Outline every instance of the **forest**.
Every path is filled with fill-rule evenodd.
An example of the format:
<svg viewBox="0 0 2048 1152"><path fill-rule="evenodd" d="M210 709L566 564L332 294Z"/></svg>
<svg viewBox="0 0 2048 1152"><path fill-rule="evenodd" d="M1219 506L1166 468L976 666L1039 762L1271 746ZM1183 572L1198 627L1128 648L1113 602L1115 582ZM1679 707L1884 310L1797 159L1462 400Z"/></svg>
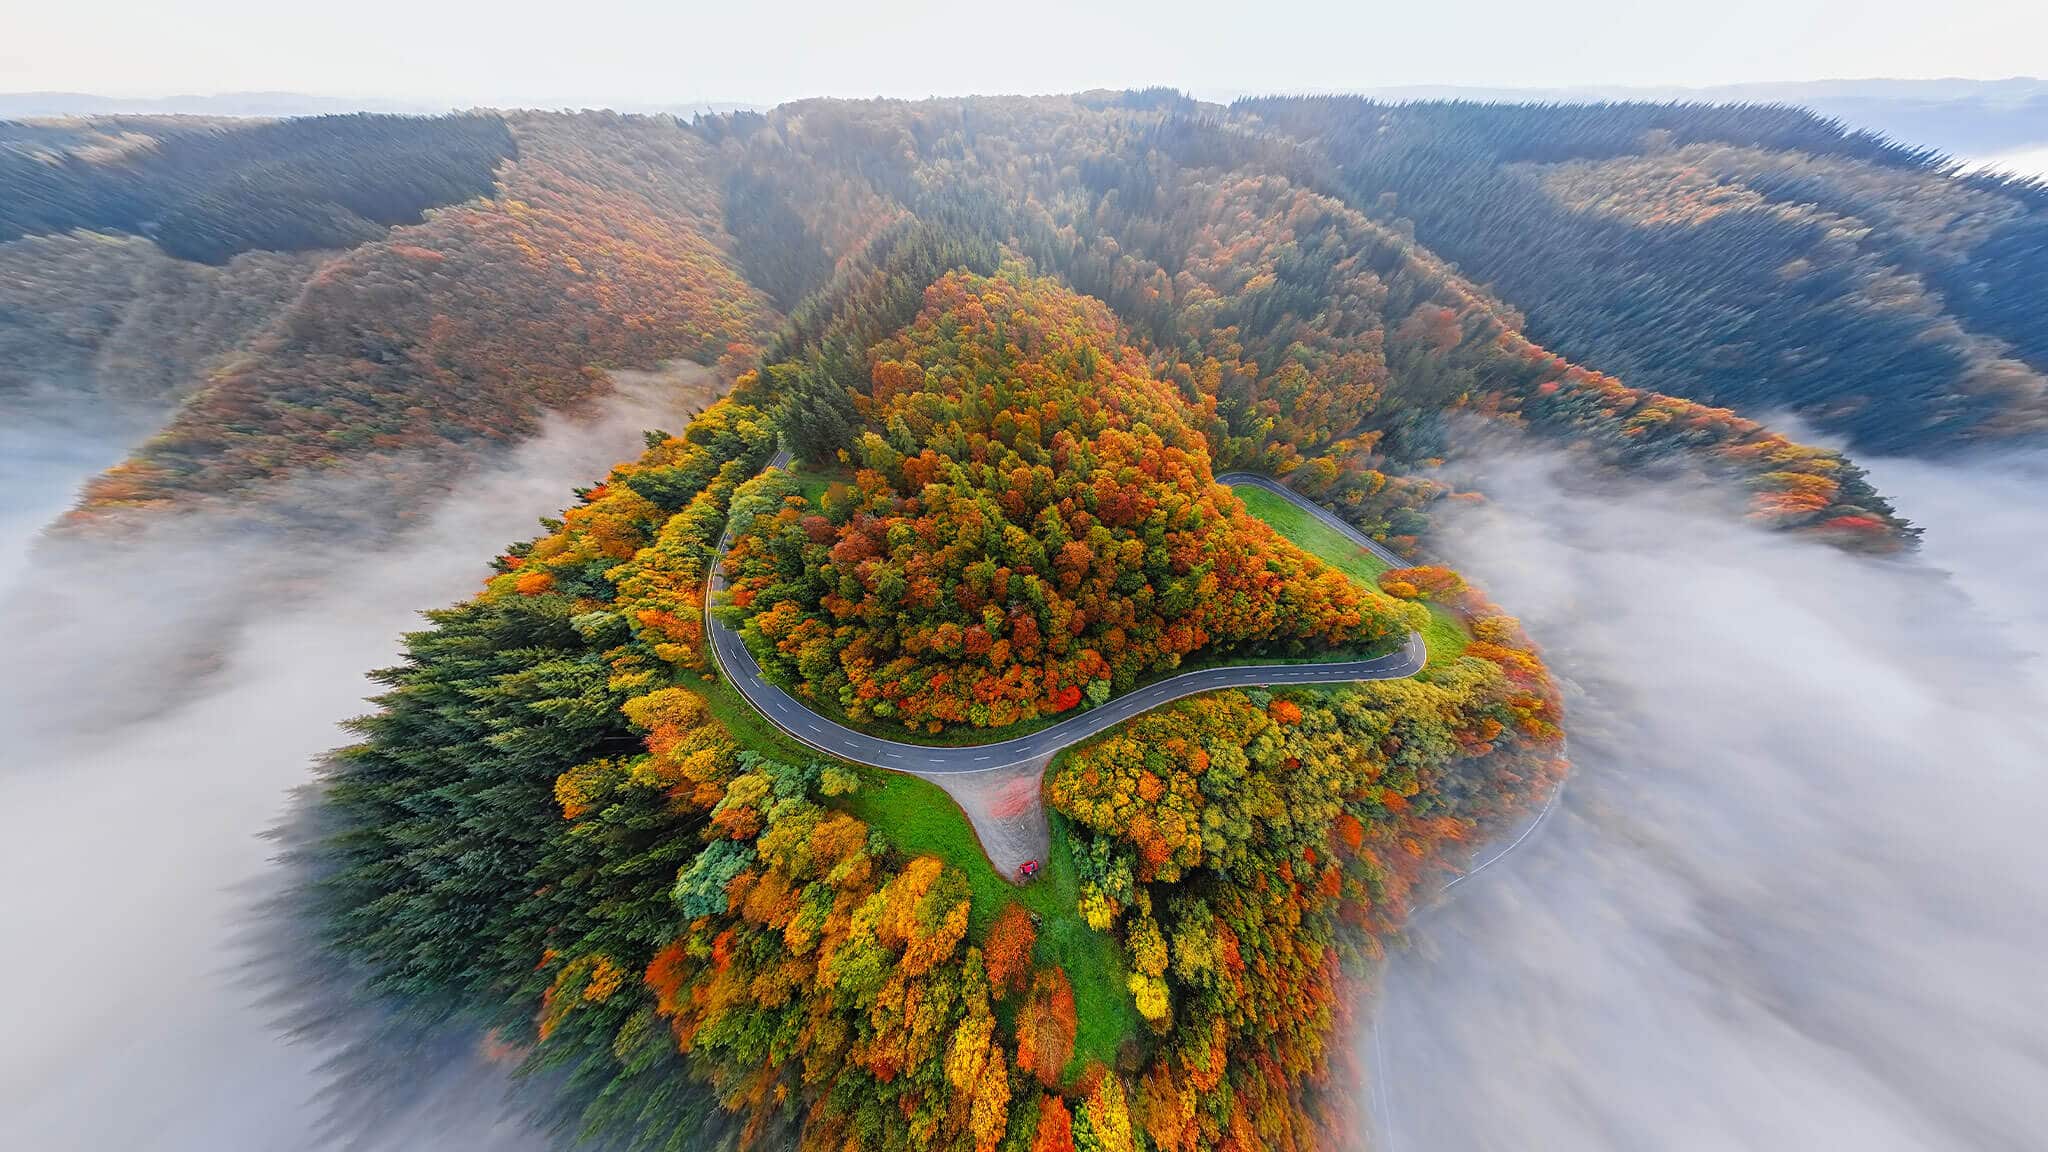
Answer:
<svg viewBox="0 0 2048 1152"><path fill-rule="evenodd" d="M426 222L359 245L327 262L237 353L216 363L163 431L87 489L83 516L187 505L210 497L251 493L290 477L345 467L385 489L381 498L365 498L363 520L401 513L457 465L530 433L547 411L573 409L605 387L604 366L649 366L680 357L706 364L746 364L773 323L773 311L716 239L719 213L715 191L693 157L703 146L694 136L604 115L537 118L520 123L523 151L501 173L502 195L437 211Z"/></svg>
<svg viewBox="0 0 2048 1152"><path fill-rule="evenodd" d="M484 124L511 134L486 193L320 253L245 250L217 272L101 230L0 243L0 267L19 268L24 286L77 299L76 320L57 329L31 309L0 314L0 340L25 346L66 388L126 381L120 348L174 328L173 318L231 303L218 338L169 363L153 397L187 400L163 428L90 489L79 514L86 522L210 506L254 517L281 500L285 523L306 512L291 481L337 473L366 479L382 494L362 499L359 526L375 530L554 411L574 411L608 388L605 370L693 359L730 381L754 366L776 373L798 456L834 450L856 419L846 395L864 386L865 351L915 312L923 285L952 266L989 274L1006 257L1109 304L1157 378L1179 387L1219 465L1287 475L1368 531L1412 549L1437 501L1460 496L1433 473L1471 419L1539 433L1586 453L1590 468L1697 467L1716 475L1764 521L1890 545L1906 528L1848 459L1793 444L1737 412L1628 384L1533 342L1518 311L1416 241L1411 220L1353 200L1327 166L1281 132L1248 130L1245 114L1149 92L1078 97L877 104L814 102L682 122L663 117L525 114L464 119L432 171L461 171ZM65 147L65 170L95 163L124 121L14 131L12 150ZM170 311L120 313L139 275L178 286ZM287 150L292 183L318 183L330 149ZM1910 397L1904 389L1863 406L1897 426ZM319 120L344 140L374 139L376 118L345 131Z"/></svg>
<svg viewBox="0 0 2048 1152"><path fill-rule="evenodd" d="M397 224L418 224L427 210L488 193L498 164L518 154L513 136L500 116L485 114L429 118L360 114L262 122L148 117L0 124L0 242L72 231L121 232L148 236L172 257L214 265L251 250L294 251L353 247Z"/></svg>
<svg viewBox="0 0 2048 1152"><path fill-rule="evenodd" d="M1034 916L1005 883L976 886L963 859L904 849L894 828L862 818L873 776L810 756L745 722L702 652L702 578L727 515L781 518L766 462L777 442L764 376L751 373L678 436L650 433L648 452L582 493L548 535L508 550L479 597L429 616L349 747L328 765L319 905L329 945L357 965L371 992L475 1029L551 1086L535 1105L571 1133L646 1148L756 1147L789 1137L810 1149L1254 1149L1340 1146L1342 1098L1319 1090L1331 1073L1330 1030L1420 884L1454 866L1460 847L1523 810L1562 774L1559 696L1520 627L1445 569L1395 570L1351 602L1432 599L1456 615L1473 638L1461 657L1423 679L1320 691L1224 693L1183 703L1065 754L1046 785L1076 882L1073 904ZM944 279L880 364L898 363L973 308L1071 371L1091 356L1108 320L1098 308L1011 273L992 280ZM1113 940L1121 984L1081 983L1052 941L1079 933ZM1076 1039L1128 1014L1143 1023L1103 1049ZM1166 404L1169 392L1139 383L1129 404ZM972 350L976 329L960 327L952 355Z"/></svg>
<svg viewBox="0 0 2048 1152"><path fill-rule="evenodd" d="M1750 413L1789 408L1865 450L1894 454L1961 449L1974 443L2040 435L2048 423L2048 340L2031 314L2048 274L2048 185L1991 174L1964 173L1940 155L1903 147L1791 108L1674 105L1524 106L1443 103L1389 106L1347 98L1241 101L1232 113L1311 143L1328 162L1345 200L1380 217L1412 220L1417 238L1526 310L1531 339L1644 387Z"/></svg>
<svg viewBox="0 0 2048 1152"><path fill-rule="evenodd" d="M1533 637L1438 555L1443 514L1489 497L1448 464L1511 442L1555 448L1588 486L1682 477L1730 518L1860 554L1912 549L1917 534L1847 453L1785 437L1761 418L1788 409L1870 451L1937 453L2038 432L2040 338L1999 285L2041 277L2043 196L1785 109L1384 107L1334 99L1207 105L1162 90L1063 97L801 104L686 120L601 113L329 118L259 124L109 120L0 126L0 339L32 370L0 376L0 401L67 389L129 390L165 410L163 428L90 485L66 526L81 533L223 508L292 531L401 527L457 474L604 394L611 370L701 364L723 395L495 556L476 596L429 614L322 775L311 904L324 943L377 1003L478 1036L564 1136L626 1147L1103 1152L1341 1148L1354 1142L1342 1029L1413 906L1545 799L1565 774L1563 697ZM770 678L826 716L896 737L980 739L1098 705L1148 679L1209 661L1379 653L1426 629L1430 663L1408 679L1185 698L1059 753L1041 782L1053 848L1035 885L996 876L961 812L915 780L819 757L753 712L706 650L707 611L736 626ZM1214 476L1239 469L1279 480L1408 559L1389 571L1318 553L1272 529ZM349 508L306 507L307 480L364 479ZM707 604L706 577L722 565L731 594Z"/></svg>
<svg viewBox="0 0 2048 1152"><path fill-rule="evenodd" d="M1399 605L1356 588L1255 521L1215 486L1193 412L1173 387L1151 378L1140 353L1118 343L1115 321L1103 306L1013 272L993 279L948 274L930 286L916 322L869 352L871 387L857 401L864 424L847 453L856 470L809 501L790 482L752 495L763 507L733 544L730 612L771 679L856 721L886 719L935 733L947 725L999 728L1095 703L1206 652L1392 646L1409 628Z"/></svg>

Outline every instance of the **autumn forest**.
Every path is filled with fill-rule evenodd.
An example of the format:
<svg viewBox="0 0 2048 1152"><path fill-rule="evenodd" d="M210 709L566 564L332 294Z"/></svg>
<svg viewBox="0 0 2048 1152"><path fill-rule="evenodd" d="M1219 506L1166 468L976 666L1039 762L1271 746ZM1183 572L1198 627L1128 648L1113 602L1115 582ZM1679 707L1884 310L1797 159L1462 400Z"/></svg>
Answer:
<svg viewBox="0 0 2048 1152"><path fill-rule="evenodd" d="M1455 463L1509 442L1556 450L1590 486L1683 477L1729 521L1808 547L1879 557L1912 550L1918 534L1850 455L2017 442L2048 427L2048 350L2018 299L2048 278L2048 195L1783 108L1608 105L1575 109L1276 98L1219 106L1148 91L918 102L814 101L692 119L533 112L219 123L166 117L0 125L0 398L90 392L145 413L155 432L88 485L58 535L116 534L204 513L259 533L329 532L370 545L557 414L589 410L624 371L693 364L717 394L489 560L475 596L428 613L321 774L300 907L358 995L491 1052L565 1143L666 1150L797 1147L814 1152L1305 1152L1359 1144L1349 1038L1379 967L1417 905L1541 809L1567 773L1565 692L1529 628L1458 570L1437 529L1490 493ZM995 814L1045 837L1028 873L993 864L983 824L917 771L915 752L1038 734L1192 669L1315 667L1405 651L1428 657L1400 675L1190 693L1055 751ZM820 720L911 752L904 771L836 758L756 706L712 626L735 631L761 681ZM1849 448L1801 443L1762 422L1785 410ZM345 507L322 502L322 481L355 480Z"/></svg>

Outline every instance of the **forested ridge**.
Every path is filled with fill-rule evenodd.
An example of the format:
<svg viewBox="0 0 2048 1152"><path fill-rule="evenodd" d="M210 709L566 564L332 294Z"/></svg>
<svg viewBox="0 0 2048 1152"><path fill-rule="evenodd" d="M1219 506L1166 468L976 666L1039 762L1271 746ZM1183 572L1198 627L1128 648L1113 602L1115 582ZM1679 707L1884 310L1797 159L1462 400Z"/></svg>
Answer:
<svg viewBox="0 0 2048 1152"><path fill-rule="evenodd" d="M666 126L607 115L525 118L516 122L524 150L504 168L497 195L446 209L331 259L277 318L204 382L164 431L87 489L86 513L183 504L224 493L249 493L295 475L380 461L390 503L365 499L365 515L404 508L464 459L532 431L544 412L575 407L603 387L603 366L643 367L676 357L726 367L728 375L754 358L775 312L736 268L697 138Z"/></svg>
<svg viewBox="0 0 2048 1152"><path fill-rule="evenodd" d="M86 515L223 503L252 509L310 475L370 476L385 495L358 502L370 523L445 483L454 469L533 429L544 412L577 407L604 388L603 370L682 357L714 365L728 382L754 363L780 375L774 401L799 453L845 431L844 393L864 387L866 348L899 325L925 283L952 266L992 272L1002 250L1110 306L1152 366L1198 409L1218 467L1255 467L1284 477L1401 548L1425 530L1431 505L1453 493L1433 471L1468 415L1528 428L1578 447L1592 466L1701 466L1746 490L1760 520L1886 545L1904 525L1845 458L1793 444L1728 411L1644 390L1556 356L1524 336L1521 314L1415 242L1404 219L1356 203L1338 169L1293 134L1162 91L1055 98L886 103L815 102L681 123L669 118L534 114L464 117L426 173L466 171L496 130L509 134L487 190L324 256L305 281L248 280L254 318L167 388L191 398L168 428L87 492ZM254 174L230 163L231 187L310 187L384 133L423 149L442 136L406 118L354 118L278 130L278 160ZM101 155L184 155L164 140L131 141L128 120L11 127L12 156L56 149L73 175L114 164L129 182L147 177ZM26 255L94 232L0 244L33 286L66 278ZM24 315L25 342L87 364L96 354ZM1993 357L1969 386L2024 390L2025 372ZM257 136L184 124L213 151L238 157ZM1859 410L1901 427L1905 391L1864 399ZM116 300L130 268L111 268L83 289ZM247 251L227 267L285 257Z"/></svg>
<svg viewBox="0 0 2048 1152"><path fill-rule="evenodd" d="M96 400L116 411L129 407L164 412L200 386L216 361L244 345L285 308L328 257L328 253L247 252L216 266L174 259L143 237L81 232L28 238L0 246L0 402L26 407L38 397L54 402Z"/></svg>
<svg viewBox="0 0 2048 1152"><path fill-rule="evenodd" d="M1444 502L1474 500L1441 465L1497 429L1556 447L1610 483L1686 474L1758 525L1875 552L1909 545L1913 531L1843 453L1791 441L1752 419L1536 342L1504 277L1479 285L1427 245L1435 217L1369 185L1318 104L1215 107L1152 91L907 103L822 101L701 119L535 114L277 129L277 167L207 185L204 204L287 202L353 153L299 145L395 133L391 157L427 157L410 217L354 211L317 252L261 230L174 229L94 181L101 148L141 155L123 181L229 144L131 141L118 121L9 129L10 148L51 151L64 192L0 252L29 282L76 285L22 339L110 378L142 330L204 318L162 389L186 398L166 430L94 484L79 520L266 501L305 477L377 475L369 519L419 506L457 470L603 391L606 371L685 358L713 369L726 394L499 555L476 597L431 614L324 775L309 898L329 947L381 1003L487 1035L486 1050L530 1073L523 1098L575 1136L625 1147L1108 1152L1341 1148L1357 1142L1342 1028L1414 901L1538 805L1565 773L1561 694L1521 624L1446 566L1359 564L1282 539L1212 478L1226 468L1271 474L1407 555L1418 555ZM1940 225L1916 204L2027 194L1958 180L1921 158L1781 112L1750 112L1756 133L1715 126L1641 146L1676 111L1589 117L1588 143L1442 169L1451 185L1484 169L1628 236L1746 216L1863 235L1828 277L1856 340L1910 339L1938 293L1936 262L1966 268L2023 215L1988 206ZM1340 687L1218 692L1163 707L1058 755L1042 781L1053 846L1035 886L997 876L944 795L905 777L818 758L750 710L706 651L706 610L728 613L771 676L831 715L936 739L1083 711L1192 660L1326 658L1429 631L1430 664L1413 678ZM1987 305L1936 347L1975 354L1894 393L1862 381L1821 407L1960 437L2024 429L2024 351ZM1780 176L1876 190L1864 201L1769 208L1754 153ZM1923 263L1871 324L1856 275L1901 266L1909 247ZM1750 389L1728 402L1790 404L1781 373L1728 371ZM729 574L729 603L704 602L713 565ZM1589 304L1588 337L1622 331ZM1454 110L1440 146L1464 148Z"/></svg>
<svg viewBox="0 0 2048 1152"><path fill-rule="evenodd" d="M121 117L19 124L0 122L0 243L31 235L86 231L149 235L170 256L214 265L251 250L293 251L350 247L399 224L418 223L426 210L489 193L496 166L518 152L512 135L499 115L483 113L431 118L365 114L256 122L178 117Z"/></svg>
<svg viewBox="0 0 2048 1152"><path fill-rule="evenodd" d="M1419 622L1276 537L1215 485L1194 411L1172 387L1151 378L1141 354L1122 344L1107 308L1014 272L993 279L951 274L932 284L916 322L869 352L871 386L855 399L863 425L848 455L859 468L812 503L787 480L754 496L762 507L735 541L730 561L732 613L770 678L857 721L883 718L936 733L948 723L997 728L1095 703L1208 650L1301 652L1336 645L1390 646Z"/></svg>
<svg viewBox="0 0 2048 1152"><path fill-rule="evenodd" d="M1025 913L1018 889L973 883L970 859L904 849L897 828L864 817L874 778L763 733L711 672L702 643L703 579L726 518L779 517L788 495L765 465L777 442L770 376L751 372L677 437L650 433L648 453L584 492L544 538L509 549L477 599L431 615L348 748L329 765L317 902L331 947L358 963L373 993L406 1002L416 1014L491 1029L491 1050L553 1075L534 1082L532 1104L577 1134L630 1147L694 1149L794 1142L809 1149L1262 1149L1342 1146L1343 1094L1329 1091L1331 1029L1418 885L1454 862L1459 844L1521 811L1560 775L1558 696L1517 624L1442 570L1385 582L1390 597L1434 596L1471 631L1467 652L1422 680L1331 691L1224 693L1181 704L1067 754L1049 788L1074 899L1041 918ZM1031 347L1031 320L1080 321L1083 337L1104 335L1102 313L1013 273L994 281L947 278L877 366L896 363L976 304ZM1109 942L1113 980L1084 979L1063 958L1078 938ZM1086 339L1048 356L1071 367L1095 353Z"/></svg>
<svg viewBox="0 0 2048 1152"><path fill-rule="evenodd" d="M1751 510L1764 522L1827 530L1882 546L1903 524L1840 454L1796 445L1730 412L1638 389L1555 356L1522 336L1520 315L1413 241L1401 226L1379 222L1316 187L1324 180L1298 149L1223 122L1168 95L1092 99L797 105L745 125L745 163L806 187L832 183L818 169L854 169L841 175L880 199L898 198L930 229L987 237L1110 305L1150 351L1156 373L1211 413L1205 427L1220 467L1255 467L1290 479L1369 530L1406 547L1425 526L1428 506L1448 493L1429 466L1452 448L1456 421L1473 415L1539 431L1584 448L1591 462L1661 468L1680 461L1712 470L1752 491ZM800 455L833 450L848 420L843 396L864 386L858 356L834 338L820 337L823 362L791 380L808 413L791 434ZM1049 154L1071 158L1066 168L1033 160Z"/></svg>
<svg viewBox="0 0 2048 1152"><path fill-rule="evenodd" d="M1563 354L1657 390L1753 412L1790 408L1867 449L1895 453L1945 450L2048 430L2048 346L2031 304L2048 282L2048 186L1989 174L1964 174L1937 154L1896 145L1793 108L1695 105L1516 106L1451 103L1384 105L1351 98L1242 100L1233 117L1304 140L1328 164L1344 198L1378 216L1413 220L1417 238L1528 311L1531 336Z"/></svg>

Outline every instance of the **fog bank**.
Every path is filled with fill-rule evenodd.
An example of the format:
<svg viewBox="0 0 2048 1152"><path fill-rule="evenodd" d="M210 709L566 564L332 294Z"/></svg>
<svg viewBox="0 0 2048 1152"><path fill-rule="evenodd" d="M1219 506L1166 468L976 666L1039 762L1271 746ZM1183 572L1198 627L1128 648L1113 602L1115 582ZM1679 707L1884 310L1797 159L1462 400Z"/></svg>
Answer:
<svg viewBox="0 0 2048 1152"><path fill-rule="evenodd" d="M80 486L95 473L119 461L133 442L146 435L150 426L140 422L108 421L103 414L68 405L24 402L0 405L0 591L8 587L25 572L30 546L48 523L71 505Z"/></svg>
<svg viewBox="0 0 2048 1152"><path fill-rule="evenodd" d="M2048 486L2038 460L1957 466L1878 464L1875 481L1928 530L1924 557L1904 564L1863 560L1705 515L1678 487L1617 497L1576 487L1553 459L1488 464L1495 502L1452 526L1448 554L1531 627L1568 685L1574 773L1551 820L1517 852L1416 920L1413 948L1393 960L1363 1056L1379 1070L1370 1092L1381 1149L2038 1149L2048 1111L2048 987L2040 978L2048 943L2048 779L2040 769L2048 737L2048 615L2040 589L2048 585Z"/></svg>
<svg viewBox="0 0 2048 1152"><path fill-rule="evenodd" d="M364 1053L377 1021L356 1016L323 1022L304 1036L287 1036L273 994L250 964L293 938L257 908L277 895L283 876L262 833L279 823L316 757L347 739L336 723L366 710L366 670L394 663L399 633L419 627L418 612L471 594L488 574L487 558L568 502L573 485L593 483L612 462L637 454L643 428L681 426L678 392L621 394L589 422L558 422L508 455L503 467L473 474L412 532L374 552L281 538L221 537L198 520L109 548L63 549L13 588L3 606L15 655L0 668L0 806L12 825L0 842L0 873L10 881L0 945L0 982L14 991L0 1073L0 1145L19 1149L286 1150L318 1146L325 1134L363 1148L525 1149L541 1143L524 1122L505 1118L502 1075L463 1049ZM326 1061L365 1057L410 1091L370 1099ZM31 533L11 533L1 562L20 566Z"/></svg>
<svg viewBox="0 0 2048 1152"><path fill-rule="evenodd" d="M1989 155L1971 162L1971 166L1999 171L2024 178L2048 179L2048 144L2039 144Z"/></svg>

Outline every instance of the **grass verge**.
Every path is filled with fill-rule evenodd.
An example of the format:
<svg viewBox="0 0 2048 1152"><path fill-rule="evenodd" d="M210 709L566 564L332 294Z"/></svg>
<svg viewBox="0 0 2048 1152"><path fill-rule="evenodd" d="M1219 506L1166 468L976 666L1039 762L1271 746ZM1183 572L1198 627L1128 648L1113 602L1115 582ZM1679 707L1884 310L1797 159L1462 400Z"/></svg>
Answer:
<svg viewBox="0 0 2048 1152"><path fill-rule="evenodd" d="M793 463L789 474L796 483L801 494L815 508L822 508L822 497L830 486L835 483L851 484L853 477L851 470L836 464L829 467L815 467L802 460Z"/></svg>
<svg viewBox="0 0 2048 1152"><path fill-rule="evenodd" d="M1342 572L1361 585L1377 590L1379 575L1390 567L1386 562L1294 503L1258 485L1246 484L1232 489L1249 511L1298 546ZM1463 623L1441 605L1427 603L1432 621L1422 630L1431 664L1447 664L1462 655L1470 637Z"/></svg>

